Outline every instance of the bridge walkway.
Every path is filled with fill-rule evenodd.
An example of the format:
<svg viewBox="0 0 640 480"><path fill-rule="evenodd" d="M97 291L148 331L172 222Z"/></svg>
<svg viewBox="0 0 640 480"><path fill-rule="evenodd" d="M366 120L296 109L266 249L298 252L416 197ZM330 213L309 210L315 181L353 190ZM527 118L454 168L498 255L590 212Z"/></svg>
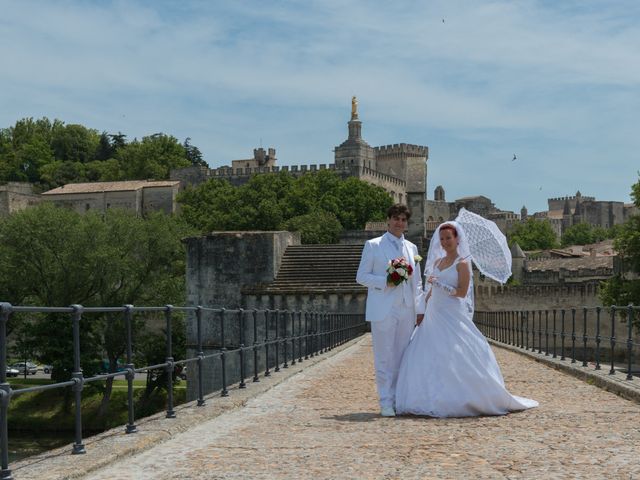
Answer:
<svg viewBox="0 0 640 480"><path fill-rule="evenodd" d="M585 478L640 479L640 405L506 349L493 347L511 393L539 400L540 408L501 417L442 419L411 417L382 418L378 414L372 361L371 338L367 334L327 359L311 366L248 401L244 406L212 418L145 451L130 457L123 456L115 463L78 478L94 480L149 479L344 479L365 478L400 479L425 478L522 479Z"/></svg>

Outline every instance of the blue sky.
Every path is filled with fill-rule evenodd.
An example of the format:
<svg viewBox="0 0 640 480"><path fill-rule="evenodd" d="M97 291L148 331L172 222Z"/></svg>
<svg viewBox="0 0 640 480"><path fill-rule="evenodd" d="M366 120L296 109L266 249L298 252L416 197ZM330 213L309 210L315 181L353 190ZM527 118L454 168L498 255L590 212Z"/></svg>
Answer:
<svg viewBox="0 0 640 480"><path fill-rule="evenodd" d="M546 198L582 192L602 200L629 201L630 185L638 180L640 141L638 122L640 107L640 1L573 0L551 1L515 0L351 1L347 0L263 1L0 1L0 127L12 126L19 118L45 116L132 138L163 132L182 140L189 136L212 167L229 164L232 159L249 158L255 146L276 147L279 165L332 163L334 147L346 139L352 94L358 97L364 138L373 146L404 142L429 146L428 198L438 184L445 188L447 200L470 195L488 195L499 208L518 211L523 204L532 212L546 209Z"/></svg>

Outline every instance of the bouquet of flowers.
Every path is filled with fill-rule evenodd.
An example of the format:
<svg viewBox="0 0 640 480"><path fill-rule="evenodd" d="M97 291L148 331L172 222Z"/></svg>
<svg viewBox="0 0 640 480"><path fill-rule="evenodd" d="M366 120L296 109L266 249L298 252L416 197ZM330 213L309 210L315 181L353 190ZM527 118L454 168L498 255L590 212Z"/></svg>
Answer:
<svg viewBox="0 0 640 480"><path fill-rule="evenodd" d="M389 261L389 264L387 268L387 283L392 284L396 286L409 279L413 272L413 268L407 261L404 257L400 257Z"/></svg>

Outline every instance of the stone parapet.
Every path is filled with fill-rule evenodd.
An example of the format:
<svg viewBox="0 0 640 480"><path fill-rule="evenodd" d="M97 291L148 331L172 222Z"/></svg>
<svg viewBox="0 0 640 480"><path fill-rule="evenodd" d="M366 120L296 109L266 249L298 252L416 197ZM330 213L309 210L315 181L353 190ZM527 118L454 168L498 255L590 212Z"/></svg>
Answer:
<svg viewBox="0 0 640 480"><path fill-rule="evenodd" d="M419 145L401 143L399 144L392 144L381 146L374 147L375 155L385 155L383 156L399 154L410 156L428 157L428 147Z"/></svg>

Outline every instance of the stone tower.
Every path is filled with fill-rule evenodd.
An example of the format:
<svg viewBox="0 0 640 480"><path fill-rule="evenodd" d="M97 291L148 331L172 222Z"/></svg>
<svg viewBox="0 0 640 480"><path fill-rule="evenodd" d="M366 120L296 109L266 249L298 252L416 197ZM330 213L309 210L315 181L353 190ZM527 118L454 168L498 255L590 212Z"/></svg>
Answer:
<svg viewBox="0 0 640 480"><path fill-rule="evenodd" d="M519 282L517 283L522 283L524 278L524 274L526 267L526 257L524 253L520 247L517 242L514 242L510 249L512 257L512 274L513 280Z"/></svg>
<svg viewBox="0 0 640 480"><path fill-rule="evenodd" d="M359 119L357 109L357 100L353 96L352 103L351 118L348 124L348 139L335 148L335 168L346 176L355 176L362 180L384 188L396 202L408 205L412 213L408 228L407 237L419 246L423 245L426 232L425 226L426 218L426 186L428 147L402 143L372 148L362 137L361 132L362 123Z"/></svg>
<svg viewBox="0 0 640 480"><path fill-rule="evenodd" d="M435 188L434 193L434 200L437 201L446 201L445 198L445 193L444 188L440 185Z"/></svg>
<svg viewBox="0 0 640 480"><path fill-rule="evenodd" d="M527 220L528 216L528 211L525 205L521 209L521 221L524 222Z"/></svg>
<svg viewBox="0 0 640 480"><path fill-rule="evenodd" d="M343 170L351 170L356 171L363 167L376 171L376 163L373 149L367 142L363 140L361 133L362 122L359 120L357 112L357 103L354 96L352 103L352 108L351 119L348 123L348 139L334 149L336 169Z"/></svg>
<svg viewBox="0 0 640 480"><path fill-rule="evenodd" d="M421 246L426 235L426 193L427 171L428 147L424 146L401 143L397 144L375 147L375 160L378 172L393 177L401 179L405 182L405 198L403 202L410 208L412 214L407 235L411 241Z"/></svg>
<svg viewBox="0 0 640 480"><path fill-rule="evenodd" d="M565 199L564 206L563 205L562 226L562 231L564 231L570 227L572 226L572 216L571 209L569 201L569 199Z"/></svg>

